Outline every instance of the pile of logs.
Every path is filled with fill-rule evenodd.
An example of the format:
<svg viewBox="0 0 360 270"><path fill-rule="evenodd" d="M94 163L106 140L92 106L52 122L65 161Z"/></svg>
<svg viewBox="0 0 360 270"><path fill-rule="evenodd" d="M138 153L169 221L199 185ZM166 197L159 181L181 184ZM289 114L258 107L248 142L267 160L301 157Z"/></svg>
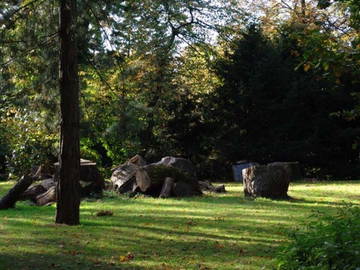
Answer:
<svg viewBox="0 0 360 270"><path fill-rule="evenodd" d="M113 169L111 180L111 188L120 193L127 193L132 196L139 193L161 198L176 197L185 197L202 195L203 191L212 192L225 192L225 186L213 186L209 181L198 181L195 166L187 159L172 157L165 157L156 163L147 164L145 160L140 156L136 155L125 163ZM44 167L40 166L35 174L23 176L5 196L0 201L0 209L5 209L14 207L17 201L24 200L30 200L36 205L41 206L48 205L56 202L56 190L59 177L59 163L55 163L52 172ZM93 161L80 159L80 193L82 197L87 197L95 194L101 194L105 186L104 180Z"/></svg>
<svg viewBox="0 0 360 270"><path fill-rule="evenodd" d="M5 209L14 207L17 201L24 200L29 200L39 206L49 205L56 202L56 189L59 172L59 163L54 163L53 176L48 172L44 173L44 167L40 166L34 175L24 175L15 185L0 201L0 209ZM86 197L95 194L101 194L104 188L105 184L104 180L96 166L96 163L86 160L80 159L80 193L81 197Z"/></svg>
<svg viewBox="0 0 360 270"><path fill-rule="evenodd" d="M195 166L187 159L168 156L163 158L159 162L148 164L141 156L136 155L125 163L115 168L111 177L111 180L114 190L120 193L128 193L129 195L133 195L139 193L161 198L176 197L182 197L197 196L202 194L202 191L221 192L225 192L225 186L215 187L209 182L204 182L198 181Z"/></svg>

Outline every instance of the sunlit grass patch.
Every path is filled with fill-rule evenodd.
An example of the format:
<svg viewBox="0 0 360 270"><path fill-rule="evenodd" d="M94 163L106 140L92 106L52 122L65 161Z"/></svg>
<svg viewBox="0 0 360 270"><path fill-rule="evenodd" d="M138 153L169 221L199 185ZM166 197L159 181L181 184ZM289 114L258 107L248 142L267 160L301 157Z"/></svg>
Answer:
<svg viewBox="0 0 360 270"><path fill-rule="evenodd" d="M244 198L241 185L236 183L227 184L228 193L224 194L207 194L201 197L178 199L158 199L146 197L131 198L109 195L100 200L84 200L81 205L81 226L71 227L54 224L55 206L43 207L32 206L25 202L19 202L15 209L0 211L0 269L160 269L272 269L274 263L273 259L279 246L289 241L288 233L298 227L311 216L316 219L316 212L321 211L329 213L335 212L337 207L347 203L360 204L359 181L347 182L293 183L289 191L292 200L248 199ZM0 182L0 195L4 193L12 184L8 182ZM100 211L111 211L113 215L100 217L95 214Z"/></svg>

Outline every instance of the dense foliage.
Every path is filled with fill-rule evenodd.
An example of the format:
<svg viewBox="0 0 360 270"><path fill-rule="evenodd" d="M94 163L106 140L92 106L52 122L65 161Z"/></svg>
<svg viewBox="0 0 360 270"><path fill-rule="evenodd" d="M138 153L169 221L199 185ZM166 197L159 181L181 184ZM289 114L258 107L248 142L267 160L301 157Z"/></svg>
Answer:
<svg viewBox="0 0 360 270"><path fill-rule="evenodd" d="M359 71L358 8L356 1L304 1L300 7L297 1L253 1L251 8L245 8L242 1L109 1L91 1L83 0L79 3L79 57L81 86L81 157L94 160L104 167L116 166L138 152L151 162L167 155L183 156L190 159L197 165L201 178L230 179L232 162L245 159L264 163L274 161L299 161L304 165L307 177L356 178L359 173ZM57 1L3 1L0 6L0 174L19 174L45 161L53 162L58 154L59 115L57 34L58 6Z"/></svg>
<svg viewBox="0 0 360 270"><path fill-rule="evenodd" d="M335 216L324 215L318 221L308 224L306 229L297 233L293 237L293 242L284 249L280 254L278 258L278 270L331 270L335 269L352 270L360 268L360 208L348 206L339 210Z"/></svg>
<svg viewBox="0 0 360 270"><path fill-rule="evenodd" d="M336 82L336 78L330 76L324 77L321 72L307 67L299 56L306 52L306 47L300 45L298 39L294 38L295 29L284 28L278 38L274 40L265 37L257 26L252 26L242 34L241 38L233 43L231 52L215 64L216 72L223 81L223 85L216 89L212 98L212 118L216 127L217 145L213 145L220 154L228 160L249 159L265 163L277 160L297 160L306 166L308 175L354 176L358 175L358 151L352 147L359 135L358 121L351 121L343 118L337 112L351 110L356 105L351 86L344 82ZM348 71L347 76L354 78L357 75Z"/></svg>

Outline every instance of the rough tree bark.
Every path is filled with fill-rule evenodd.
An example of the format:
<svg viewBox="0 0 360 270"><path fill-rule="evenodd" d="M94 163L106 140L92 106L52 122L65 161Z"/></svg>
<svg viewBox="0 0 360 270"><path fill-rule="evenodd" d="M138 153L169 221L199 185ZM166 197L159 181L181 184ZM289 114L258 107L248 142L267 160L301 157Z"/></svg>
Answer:
<svg viewBox="0 0 360 270"><path fill-rule="evenodd" d="M69 225L77 225L80 223L79 218L80 196L79 191L80 167L79 127L79 90L78 79L77 56L76 33L76 0L60 0L60 27L59 31L60 41L60 85L61 107L61 127L60 164L60 178L57 184L57 197L56 222Z"/></svg>
<svg viewBox="0 0 360 270"><path fill-rule="evenodd" d="M263 165L258 165L247 168L242 170L243 178L244 192L245 196L258 197L263 197L275 199L285 199L289 198L287 194L288 189L290 181L289 175L283 166L279 166L273 165L269 166Z"/></svg>

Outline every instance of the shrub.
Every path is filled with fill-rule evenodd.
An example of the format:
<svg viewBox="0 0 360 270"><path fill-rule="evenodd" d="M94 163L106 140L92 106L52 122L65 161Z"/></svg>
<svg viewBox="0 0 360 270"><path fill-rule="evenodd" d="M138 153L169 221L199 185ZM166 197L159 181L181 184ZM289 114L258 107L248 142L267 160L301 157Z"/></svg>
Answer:
<svg viewBox="0 0 360 270"><path fill-rule="evenodd" d="M12 175L19 176L28 172L33 168L39 165L50 161L53 157L57 155L57 148L58 136L54 133L50 133L36 112L24 109L10 108L6 116L5 116L0 119L1 132L0 139L0 159L6 160L5 164L5 168L0 169Z"/></svg>
<svg viewBox="0 0 360 270"><path fill-rule="evenodd" d="M347 206L339 209L335 216L321 216L319 220L308 224L304 230L298 232L293 235L294 241L284 248L277 257L278 262L277 269L282 270L333 270L337 269L346 270L356 270L360 269L360 207Z"/></svg>

